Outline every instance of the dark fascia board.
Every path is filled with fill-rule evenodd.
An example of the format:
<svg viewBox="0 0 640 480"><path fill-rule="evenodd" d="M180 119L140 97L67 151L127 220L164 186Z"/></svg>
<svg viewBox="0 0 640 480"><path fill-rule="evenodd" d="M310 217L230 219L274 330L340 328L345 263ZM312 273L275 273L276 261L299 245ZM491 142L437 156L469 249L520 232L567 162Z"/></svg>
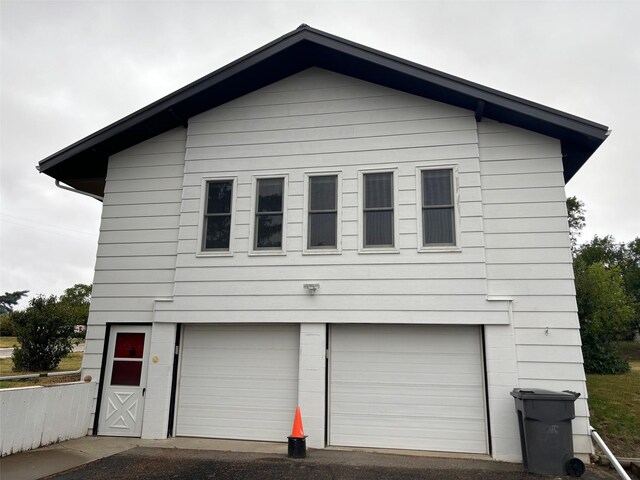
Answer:
<svg viewBox="0 0 640 480"><path fill-rule="evenodd" d="M609 130L606 126L402 59L307 26L303 25L297 29L246 55L42 160L38 167L40 171L82 190L101 195L104 188L104 180L108 156L181 125L185 126L188 118L312 66L316 66L475 111L480 101L484 102L482 113L484 117L511 124L560 139L562 143L565 180L569 180L607 137Z"/></svg>

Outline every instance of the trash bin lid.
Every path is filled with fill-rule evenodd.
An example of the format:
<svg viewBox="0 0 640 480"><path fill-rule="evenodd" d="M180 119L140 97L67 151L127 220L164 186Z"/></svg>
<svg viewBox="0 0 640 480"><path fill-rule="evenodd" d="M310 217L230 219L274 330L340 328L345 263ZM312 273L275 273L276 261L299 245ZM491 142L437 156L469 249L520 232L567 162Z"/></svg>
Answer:
<svg viewBox="0 0 640 480"><path fill-rule="evenodd" d="M569 391L554 391L537 388L514 388L510 394L515 398L520 399L552 400L576 400L580 395L581 393Z"/></svg>

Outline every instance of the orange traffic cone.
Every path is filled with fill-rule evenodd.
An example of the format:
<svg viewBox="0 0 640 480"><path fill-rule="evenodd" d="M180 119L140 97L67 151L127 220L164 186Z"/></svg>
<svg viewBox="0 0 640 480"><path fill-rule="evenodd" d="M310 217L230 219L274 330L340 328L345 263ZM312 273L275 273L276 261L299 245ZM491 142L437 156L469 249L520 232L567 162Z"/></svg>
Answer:
<svg viewBox="0 0 640 480"><path fill-rule="evenodd" d="M306 435L304 435L300 407L297 406L294 418L293 428L291 434L288 438L288 457L293 458L306 458Z"/></svg>
<svg viewBox="0 0 640 480"><path fill-rule="evenodd" d="M301 411L299 406L297 406L295 413L293 426L291 436L293 438L303 438L305 437L303 429L302 421L301 416Z"/></svg>

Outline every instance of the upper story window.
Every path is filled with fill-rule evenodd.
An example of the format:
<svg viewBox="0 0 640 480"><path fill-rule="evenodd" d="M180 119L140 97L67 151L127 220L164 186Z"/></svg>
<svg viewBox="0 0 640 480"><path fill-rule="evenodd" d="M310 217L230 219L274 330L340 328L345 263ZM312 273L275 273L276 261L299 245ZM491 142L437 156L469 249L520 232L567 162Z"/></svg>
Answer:
<svg viewBox="0 0 640 480"><path fill-rule="evenodd" d="M337 249L338 225L338 175L317 175L308 177L308 216L307 249L311 250L322 249Z"/></svg>
<svg viewBox="0 0 640 480"><path fill-rule="evenodd" d="M219 251L226 252L230 250L230 243L232 219L232 204L234 179L226 179L224 180L212 180L206 182L206 193L204 215L202 242L202 251Z"/></svg>
<svg viewBox="0 0 640 480"><path fill-rule="evenodd" d="M257 178L256 185L255 222L254 233L254 250L283 250L283 236L284 220L285 198L285 177L276 177L274 178Z"/></svg>
<svg viewBox="0 0 640 480"><path fill-rule="evenodd" d="M363 245L364 249L373 248L395 248L394 191L394 172L374 172L362 174L363 195Z"/></svg>
<svg viewBox="0 0 640 480"><path fill-rule="evenodd" d="M423 247L456 246L456 219L454 189L454 170L450 168L444 169L425 169L421 171L422 197L422 243Z"/></svg>

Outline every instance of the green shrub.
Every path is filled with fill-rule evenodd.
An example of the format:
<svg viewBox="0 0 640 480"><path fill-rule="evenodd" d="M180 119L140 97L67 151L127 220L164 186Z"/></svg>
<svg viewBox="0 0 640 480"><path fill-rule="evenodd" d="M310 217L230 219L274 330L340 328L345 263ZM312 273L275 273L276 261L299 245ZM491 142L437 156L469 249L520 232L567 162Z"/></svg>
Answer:
<svg viewBox="0 0 640 480"><path fill-rule="evenodd" d="M16 336L15 324L12 319L12 314L10 313L0 314L0 336L5 337L11 337Z"/></svg>
<svg viewBox="0 0 640 480"><path fill-rule="evenodd" d="M624 374L630 372L630 366L627 360L621 356L615 348L610 343L599 343L597 339L591 338L583 330L582 337L583 344L582 348L585 361L585 372L589 374Z"/></svg>
<svg viewBox="0 0 640 480"><path fill-rule="evenodd" d="M16 370L31 371L50 371L57 367L61 359L71 352L73 348L73 342L72 338L74 327L73 323L69 321L69 314L66 308L53 295L49 297L40 296L33 298L26 309L12 314L12 318L15 325L17 338L20 346L14 348L13 359Z"/></svg>

